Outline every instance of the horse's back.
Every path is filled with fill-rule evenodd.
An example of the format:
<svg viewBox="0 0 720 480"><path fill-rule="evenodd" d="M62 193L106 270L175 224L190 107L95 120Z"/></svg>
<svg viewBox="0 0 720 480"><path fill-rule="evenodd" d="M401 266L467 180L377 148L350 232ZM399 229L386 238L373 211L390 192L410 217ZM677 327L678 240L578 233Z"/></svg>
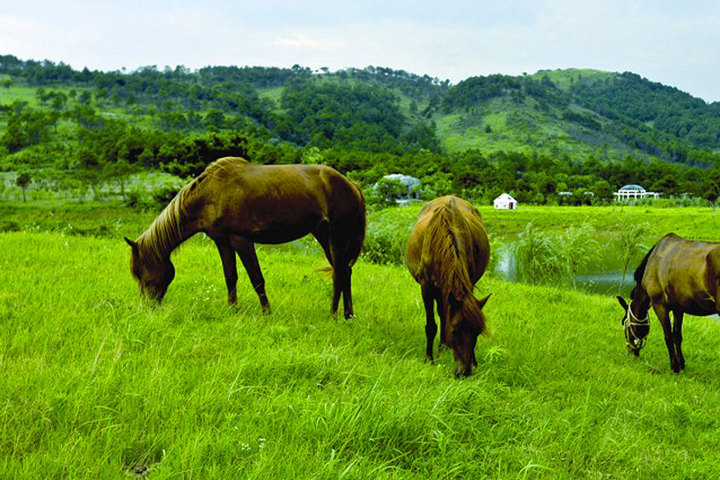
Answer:
<svg viewBox="0 0 720 480"><path fill-rule="evenodd" d="M440 235L453 235L452 243L457 250L457 255L465 260L471 280L474 284L482 275L489 261L489 242L478 210L467 201L455 196L444 196L431 201L422 209L419 217L409 236L406 251L406 263L411 274L420 283L432 281L433 271L441 266L436 265L442 256L437 251L438 246L442 244L442 239L436 237ZM447 222L448 229L436 228L441 221Z"/></svg>
<svg viewBox="0 0 720 480"><path fill-rule="evenodd" d="M246 236L261 243L281 243L298 238L314 231L320 224L340 221L347 216L352 217L356 224L362 223L364 233L364 199L360 190L349 180L331 167L320 165L261 165L249 163L240 158L226 157L211 164L197 181L197 188L190 192L190 201L198 205L197 209L201 211L203 230L220 236L228 233ZM356 218L362 216L362 222Z"/></svg>
<svg viewBox="0 0 720 480"><path fill-rule="evenodd" d="M671 308L681 308L685 311L699 315L714 313L716 300L718 276L720 275L720 243L691 241L674 234L668 234L659 241L649 258L641 281L650 298L657 302L667 303Z"/></svg>

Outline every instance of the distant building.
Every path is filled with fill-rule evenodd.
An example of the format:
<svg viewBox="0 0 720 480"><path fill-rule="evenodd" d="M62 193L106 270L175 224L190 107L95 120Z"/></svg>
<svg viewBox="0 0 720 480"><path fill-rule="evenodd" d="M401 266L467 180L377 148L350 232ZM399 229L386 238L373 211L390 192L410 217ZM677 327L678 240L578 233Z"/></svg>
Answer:
<svg viewBox="0 0 720 480"><path fill-rule="evenodd" d="M622 187L616 192L612 193L618 201L624 201L632 199L655 198L659 198L661 193L653 192L649 192L645 190L642 186L634 184L630 184Z"/></svg>
<svg viewBox="0 0 720 480"><path fill-rule="evenodd" d="M503 193L494 200L493 204L495 209L513 210L517 209L517 201L510 195L506 193Z"/></svg>
<svg viewBox="0 0 720 480"><path fill-rule="evenodd" d="M406 204L413 201L420 201L420 196L422 192L420 179L408 175L398 174L390 174L383 177L382 180L392 182L400 185L400 190L394 194L394 199L396 203L402 204ZM374 187L374 191L377 192L379 187L377 182Z"/></svg>

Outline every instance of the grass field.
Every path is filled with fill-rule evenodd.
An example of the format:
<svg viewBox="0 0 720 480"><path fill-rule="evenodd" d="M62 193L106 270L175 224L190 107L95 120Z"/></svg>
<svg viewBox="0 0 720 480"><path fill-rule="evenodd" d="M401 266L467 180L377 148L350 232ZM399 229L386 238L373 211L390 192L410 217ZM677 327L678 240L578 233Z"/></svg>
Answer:
<svg viewBox="0 0 720 480"><path fill-rule="evenodd" d="M656 321L641 359L626 357L620 324L621 311L614 299L557 289L481 280L478 293L494 293L486 308L491 336L477 342L478 371L468 379L454 380L452 353L444 352L434 366L424 361L424 332L419 289L403 268L358 262L353 279L357 317L349 321L329 317L331 282L315 270L324 264L317 248L260 248L259 255L274 313L265 317L245 275L241 273L237 310L227 306L220 262L213 244L197 236L173 256L178 273L161 308L142 303L128 269L128 248L119 237L70 236L63 232L16 232L0 233L0 476L9 478L383 478L718 478L717 454L720 411L720 324L710 319L688 318L685 330L686 372L673 375Z"/></svg>

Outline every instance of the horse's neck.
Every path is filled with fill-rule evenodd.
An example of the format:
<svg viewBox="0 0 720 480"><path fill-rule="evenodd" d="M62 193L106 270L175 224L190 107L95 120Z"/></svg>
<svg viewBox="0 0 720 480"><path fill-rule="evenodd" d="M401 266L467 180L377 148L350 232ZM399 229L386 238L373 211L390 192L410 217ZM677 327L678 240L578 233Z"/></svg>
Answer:
<svg viewBox="0 0 720 480"><path fill-rule="evenodd" d="M646 291L639 285L638 285L633 292L632 299L631 297L632 306L636 312L632 313L638 318L642 318L646 315L650 308L650 299Z"/></svg>
<svg viewBox="0 0 720 480"><path fill-rule="evenodd" d="M170 254L182 243L198 231L193 219L183 213L183 209L179 208L178 199L174 199L156 219L141 237L141 245L149 251L152 251L158 259L169 258Z"/></svg>

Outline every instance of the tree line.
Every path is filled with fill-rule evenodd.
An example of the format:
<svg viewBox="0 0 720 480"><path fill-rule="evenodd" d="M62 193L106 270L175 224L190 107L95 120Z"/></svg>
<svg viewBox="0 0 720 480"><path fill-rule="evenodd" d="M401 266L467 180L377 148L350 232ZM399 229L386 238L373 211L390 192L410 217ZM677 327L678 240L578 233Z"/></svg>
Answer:
<svg viewBox="0 0 720 480"><path fill-rule="evenodd" d="M14 82L35 87L35 102L17 100L0 104L0 168L7 170L49 169L97 188L102 182L123 182L131 173L148 168L160 169L185 177L196 175L211 161L223 155L238 155L260 163L325 162L369 187L389 173L403 173L420 177L427 195L455 192L484 201L508 191L520 201L534 203L599 203L612 201L612 192L626 183L636 183L669 196L691 196L715 202L720 194L720 157L707 146L720 130L716 104L708 105L668 87L658 86L631 74L607 77L593 82L573 82L570 89L575 97L569 98L547 77L476 76L453 86L439 79L375 67L319 75L306 68L206 67L194 73L183 67L169 68L145 67L130 73L75 70L62 63L23 61L8 54L0 57L0 88L11 89ZM518 102L531 98L563 119L589 130L612 131L638 150L573 157L564 153L471 150L447 153L433 119L433 112L469 109L500 96ZM634 100L643 90L652 91L653 108ZM604 117L578 107L576 101L591 102ZM698 114L699 122L688 124L692 111ZM672 97L667 108L659 105ZM650 128L649 121L662 128Z"/></svg>

